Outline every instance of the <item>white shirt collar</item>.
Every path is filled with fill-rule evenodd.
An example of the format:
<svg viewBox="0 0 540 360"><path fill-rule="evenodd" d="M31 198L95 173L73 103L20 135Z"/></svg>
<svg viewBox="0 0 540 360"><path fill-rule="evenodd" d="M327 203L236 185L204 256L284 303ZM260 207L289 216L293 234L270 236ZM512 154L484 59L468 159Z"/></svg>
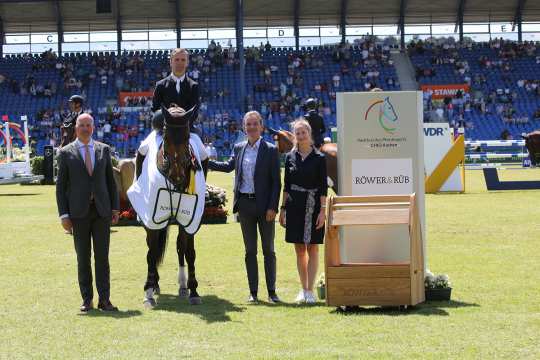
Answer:
<svg viewBox="0 0 540 360"><path fill-rule="evenodd" d="M80 148L85 146L85 144L83 143L77 138L75 142L76 142L77 147ZM94 142L93 138L91 138L88 144L90 148L93 148L94 146Z"/></svg>
<svg viewBox="0 0 540 360"><path fill-rule="evenodd" d="M249 140L247 140L247 146L251 148L252 149L258 150L258 148L259 148L262 137L258 137L260 138L252 145L249 144Z"/></svg>
<svg viewBox="0 0 540 360"><path fill-rule="evenodd" d="M184 76L183 74L179 79L178 77L173 74L175 73L171 73L171 77L176 81L174 82L179 82L177 81L183 82L185 78L186 74L184 72Z"/></svg>

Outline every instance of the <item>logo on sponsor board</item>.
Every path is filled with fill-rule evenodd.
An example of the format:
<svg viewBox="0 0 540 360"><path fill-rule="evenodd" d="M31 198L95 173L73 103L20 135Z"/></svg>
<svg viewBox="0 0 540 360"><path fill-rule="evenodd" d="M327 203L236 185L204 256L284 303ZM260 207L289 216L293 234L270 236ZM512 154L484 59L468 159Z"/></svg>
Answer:
<svg viewBox="0 0 540 360"><path fill-rule="evenodd" d="M376 116L380 125L387 134L393 134L397 130L397 126L398 116L393 105L390 100L390 97L387 97L383 99L377 99L372 102L369 106L365 113L364 120L366 121L370 118Z"/></svg>

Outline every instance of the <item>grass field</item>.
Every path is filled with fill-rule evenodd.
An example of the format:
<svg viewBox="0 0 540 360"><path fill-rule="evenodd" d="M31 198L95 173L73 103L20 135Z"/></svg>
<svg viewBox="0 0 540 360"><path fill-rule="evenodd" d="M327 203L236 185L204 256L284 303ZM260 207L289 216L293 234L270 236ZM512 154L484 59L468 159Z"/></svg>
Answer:
<svg viewBox="0 0 540 360"><path fill-rule="evenodd" d="M246 305L247 287L239 225L229 219L229 224L203 226L196 239L199 290L204 305L194 307L177 298L176 272L177 264L174 242L170 241L164 264L161 269L161 294L158 307L152 311L144 310L142 304L143 286L146 274L144 230L136 227L116 228L112 235L110 256L112 302L120 308L121 313L110 315L95 311L86 316L77 315L80 301L77 284L75 254L71 237L63 234L57 217L53 186L0 186L0 312L2 328L0 358L107 358L139 359L144 358L394 358L508 358L540 359L540 191L486 192L481 171L467 171L467 194L427 195L428 266L435 273L449 273L454 287L450 303L426 303L404 312L390 310L370 309L346 315L320 304L316 306L296 306L292 302L299 288L293 248L284 242L284 231L277 225L276 248L278 262L277 291L286 303L278 306L268 304ZM540 179L540 170L500 171L502 179ZM232 176L210 173L209 182L224 187L231 194ZM265 296L264 276L261 276L260 293Z"/></svg>

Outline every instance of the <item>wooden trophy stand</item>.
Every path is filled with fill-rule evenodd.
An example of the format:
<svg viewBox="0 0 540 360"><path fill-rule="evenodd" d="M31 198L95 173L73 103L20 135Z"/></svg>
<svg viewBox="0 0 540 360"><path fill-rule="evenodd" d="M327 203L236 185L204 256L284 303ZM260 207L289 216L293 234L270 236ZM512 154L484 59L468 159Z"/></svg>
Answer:
<svg viewBox="0 0 540 360"><path fill-rule="evenodd" d="M414 194L410 195L385 196L339 196L329 197L327 201L327 218L325 248L326 304L330 306L353 306L357 305L392 306L400 306L415 305L425 301L424 286L424 267L422 233ZM358 263L341 263L340 258L340 236L339 227L354 225L376 225L385 226L394 224L407 224L409 231L409 242L410 257L408 262Z"/></svg>

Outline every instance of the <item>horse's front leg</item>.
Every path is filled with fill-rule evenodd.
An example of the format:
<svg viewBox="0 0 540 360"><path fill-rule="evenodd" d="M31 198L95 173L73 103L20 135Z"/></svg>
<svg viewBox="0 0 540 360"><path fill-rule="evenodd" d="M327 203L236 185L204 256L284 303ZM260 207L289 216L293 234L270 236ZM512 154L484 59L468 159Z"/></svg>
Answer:
<svg viewBox="0 0 540 360"><path fill-rule="evenodd" d="M185 256L188 267L188 278L187 285L190 291L189 298L190 304L195 305L201 304L201 299L197 291L198 283L196 279L195 270L195 264L196 256L194 244L194 235L187 234L182 228L183 235L186 239L187 245L186 247Z"/></svg>
<svg viewBox="0 0 540 360"><path fill-rule="evenodd" d="M186 252L187 244L187 240L184 232L183 231L182 227L179 227L179 232L177 238L177 251L179 264L178 277L179 290L178 292L180 297L187 297L188 295L187 278L186 273L185 260L184 262Z"/></svg>
<svg viewBox="0 0 540 360"><path fill-rule="evenodd" d="M209 159L209 157L201 162L201 164L205 179L207 178Z"/></svg>
<svg viewBox="0 0 540 360"><path fill-rule="evenodd" d="M148 249L146 258L147 260L147 278L144 287L145 294L144 298L143 303L146 308L152 308L156 306L156 302L154 296L156 289L159 289L159 274L157 268L157 260L155 248L157 244L158 235L157 231L146 229L146 241Z"/></svg>
<svg viewBox="0 0 540 360"><path fill-rule="evenodd" d="M157 304L154 296L159 293L159 278L158 267L161 262L162 261L166 246L167 233L167 229L155 230L146 229L146 240L148 248L147 257L147 263L148 267L147 278L144 288L145 295L143 303L146 308L153 308Z"/></svg>

